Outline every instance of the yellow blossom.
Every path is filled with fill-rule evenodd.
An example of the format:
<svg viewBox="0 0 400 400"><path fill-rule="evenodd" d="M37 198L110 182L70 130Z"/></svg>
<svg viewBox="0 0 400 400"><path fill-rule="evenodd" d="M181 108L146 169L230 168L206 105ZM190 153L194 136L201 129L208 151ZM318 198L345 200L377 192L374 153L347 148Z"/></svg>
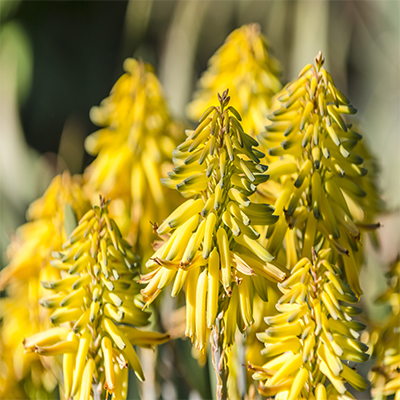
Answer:
<svg viewBox="0 0 400 400"><path fill-rule="evenodd" d="M237 29L230 34L221 48L211 57L208 68L199 81L199 87L194 100L188 105L188 115L193 119L198 119L206 108L214 104L215 93L220 93L228 87L232 98L232 105L239 112L243 119L242 124L244 130L254 137L264 129L265 120L271 105L271 98L282 88L278 76L280 68L278 61L271 56L266 38L262 35L258 24L249 24Z"/></svg>
<svg viewBox="0 0 400 400"><path fill-rule="evenodd" d="M257 190L257 185L267 180L266 166L259 162L264 155L256 149L258 142L245 133L240 123L241 118L237 111L229 105L229 98L226 91L219 97L220 105L211 107L205 111L196 129L187 133L187 138L173 153L174 170L162 182L169 187L175 188L186 197L192 197L178 207L158 228L157 233L166 240L145 265L152 271L140 280L148 285L142 292L147 304L151 303L167 285L173 282L172 296L176 296L185 285L186 297L186 335L196 342L197 347L204 351L207 329L212 328L219 313L224 310L225 342L230 345L234 340L236 325L242 331L253 323L252 306L253 298L258 296L266 302L268 281L280 282L286 274L272 263L273 258L258 241L260 235L253 227L274 224L277 220L273 208L265 204L253 204L248 198Z"/></svg>
<svg viewBox="0 0 400 400"><path fill-rule="evenodd" d="M375 400L384 400L393 394L395 400L400 399L400 300L400 263L398 260L392 267L388 275L389 279L389 286L385 292L378 298L378 302L390 304L392 311L390 318L382 328L378 327L372 334L374 349L373 355L377 357L375 364L372 368L369 377L373 385L372 394Z"/></svg>
<svg viewBox="0 0 400 400"><path fill-rule="evenodd" d="M40 303L46 308L52 310L50 317L52 324L58 326L38 333L24 340L25 352L35 352L43 356L52 356L63 355L63 384L65 398L78 396L82 400L91 399L92 383L96 385L96 389L101 393L103 387L117 399L126 398L127 374L123 385L118 380L119 369L132 368L140 380L144 380L144 375L133 345L148 347L167 341L170 335L140 331L132 325L141 327L148 324L149 313L142 311L143 304L139 295L139 285L134 279L138 272L138 257L132 252L131 247L122 237L116 223L108 215L107 203L100 197L100 207L96 206L85 214L78 225L64 244L62 251L53 252L52 266L61 272L61 279L42 281L42 285L53 293L41 299Z"/></svg>
<svg viewBox="0 0 400 400"><path fill-rule="evenodd" d="M170 201L166 196L166 190L160 183L163 165L174 148L173 136L179 134L178 126L170 118L160 85L150 65L143 62L128 58L124 63L125 72L115 84L109 96L103 100L99 107L93 107L91 111L91 120L101 128L86 139L85 145L87 152L97 157L86 170L87 189L97 197L97 192L114 199L110 209L122 225L124 234L129 232L129 238L139 250L145 249L152 240L152 227L150 222L164 217L168 210Z"/></svg>
<svg viewBox="0 0 400 400"><path fill-rule="evenodd" d="M2 366L0 374L0 397L8 397L18 390L17 385L24 378L26 382L24 390L31 396L36 392L39 397L46 398L46 391L51 392L57 383L57 363L39 357L35 354L24 354L22 343L23 337L37 332L49 326L48 311L39 308L38 300L46 292L40 285L40 280L55 279L60 277L59 271L53 269L49 263L52 251L61 250L62 243L66 240L68 229L76 223L76 218L80 218L89 206L82 193L80 178L71 176L66 172L55 177L43 196L31 204L26 215L30 221L19 228L7 251L10 262L0 273L0 288L6 292L6 296L1 300L0 311L2 322L0 331L2 348L0 362Z"/></svg>
<svg viewBox="0 0 400 400"><path fill-rule="evenodd" d="M300 73L298 78L287 85L277 99L279 103L269 120L266 131L259 136L260 141L268 150L269 155L276 159L269 167L270 180L259 189L267 199L276 198L274 202L276 213L282 217L266 234L268 239L267 248L281 262L284 257L288 268L301 256L311 257L311 248L324 238L323 246L334 248L346 275L347 281L358 297L362 294L358 277L357 254L361 253L359 244L361 232L376 229L379 225L371 222L375 212L364 214L369 209L364 207L367 193L363 188L367 171L363 165L364 159L355 152L360 148L359 143L362 137L344 117L348 114L354 114L356 111L347 98L335 87L332 77L323 67L324 61L320 53L316 58L316 65L307 65ZM285 241L286 252L281 251Z"/></svg>
<svg viewBox="0 0 400 400"><path fill-rule="evenodd" d="M344 384L347 382L360 392L368 387L368 382L355 371L345 360L358 363L368 360L367 346L360 341L360 333L366 326L352 318L362 310L354 306L358 299L340 276L340 270L333 263L332 250L325 249L314 255L313 262L303 257L292 269L290 277L278 285L283 294L276 305L279 314L264 318L268 326L265 332L257 334L258 338L265 346L261 353L268 359L262 367L248 366L254 371L253 378L260 381L259 392L265 396L276 396L280 399L290 400L315 398L316 400L331 399L343 399L345 395L350 397Z"/></svg>

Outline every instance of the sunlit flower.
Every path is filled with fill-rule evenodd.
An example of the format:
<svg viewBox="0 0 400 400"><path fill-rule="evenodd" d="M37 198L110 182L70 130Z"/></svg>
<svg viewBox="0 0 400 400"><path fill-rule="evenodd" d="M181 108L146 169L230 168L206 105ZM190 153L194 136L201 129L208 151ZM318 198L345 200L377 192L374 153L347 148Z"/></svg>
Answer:
<svg viewBox="0 0 400 400"><path fill-rule="evenodd" d="M171 295L176 296L185 284L186 302L186 335L192 339L200 350L204 350L207 328L213 327L220 312L224 311L225 340L227 344L233 343L236 326L242 331L253 323L252 304L255 294L266 301L268 281L276 282L284 279L285 273L271 263L273 258L258 241L260 235L253 227L274 224L277 219L272 208L265 204L253 204L248 198L257 190L257 185L269 179L265 172L268 167L259 163L264 155L255 148L258 144L255 139L245 133L240 123L241 118L237 111L230 105L226 90L220 98L220 105L211 107L205 111L195 131L187 131L188 138L173 153L174 170L162 182L169 187L175 188L186 197L192 197L176 209L158 228L157 233L166 240L145 265L152 271L142 278L141 282L149 284L142 292L147 304L151 303L167 285L174 281Z"/></svg>
<svg viewBox="0 0 400 400"><path fill-rule="evenodd" d="M276 305L278 315L265 318L268 328L265 332L257 334L266 347L261 352L268 360L262 367L248 366L254 373L254 379L260 380L259 389L260 393L268 397L276 395L279 399L291 400L302 399L316 399L316 400L353 398L347 391L345 384L348 383L358 390L365 390L369 383L357 373L350 362L360 363L368 360L367 346L360 341L360 331L365 330L365 325L351 318L361 311L353 305L359 301L347 284L342 280L339 269L332 262L333 251L324 249L318 255L314 254L313 262L304 257L293 267L290 277L278 285L283 294Z"/></svg>
<svg viewBox="0 0 400 400"><path fill-rule="evenodd" d="M214 104L215 93L220 93L228 87L232 98L231 103L243 118L242 124L244 131L252 136L256 135L264 129L265 120L271 105L271 98L282 88L278 76L280 68L278 61L270 55L269 47L266 38L262 35L258 24L249 24L237 29L230 34L221 48L211 57L208 68L199 81L199 88L195 95L195 99L188 105L188 114L192 119L197 120L205 109Z"/></svg>
<svg viewBox="0 0 400 400"><path fill-rule="evenodd" d="M400 300L400 263L398 260L392 267L388 275L389 279L389 286L385 292L379 297L378 302L383 303L390 304L392 312L390 317L386 324L381 328L377 328L372 335L374 350L373 354L378 357L375 364L372 368L369 377L373 386L372 393L374 400L384 400L393 394L395 400L400 399Z"/></svg>
<svg viewBox="0 0 400 400"><path fill-rule="evenodd" d="M134 279L138 272L138 257L132 252L131 247L122 237L116 223L108 216L107 203L100 197L100 207L96 206L85 214L64 245L62 251L54 252L51 264L55 269L61 271L61 279L55 280L43 281L42 285L53 293L41 299L40 303L51 311L50 320L56 327L43 331L24 340L24 346L27 352L35 352L43 356L63 355L63 384L65 398L78 396L82 400L91 399L92 385L101 393L104 386L108 393L112 393L116 399L125 399L127 395L127 383L128 375L122 369L132 368L140 380L144 380L144 375L133 345L148 347L167 341L170 335L138 330L133 325L141 327L148 324L149 313L142 311L143 304L140 299L138 283Z"/></svg>
<svg viewBox="0 0 400 400"><path fill-rule="evenodd" d="M39 308L38 300L45 292L40 284L40 280L55 279L59 278L59 271L53 270L49 263L52 251L61 250L62 243L66 240L67 235L76 223L76 218L80 218L89 206L82 193L80 177L71 177L67 172L62 175L56 176L43 196L30 205L26 216L31 221L19 227L7 251L10 262L0 273L0 288L6 291L6 296L1 300L0 315L2 319L1 330L1 366L0 396L4 398L11 396L16 387L17 383L24 379L24 391L30 396L46 398L46 391L51 392L57 383L57 364L44 358L40 358L35 354L24 354L22 340L24 336L33 334L49 326L48 311Z"/></svg>
<svg viewBox="0 0 400 400"><path fill-rule="evenodd" d="M109 96L103 100L99 107L92 107L91 118L94 123L103 128L88 137L85 143L86 150L96 158L85 172L88 190L96 197L101 193L114 199L110 209L124 228L122 232L129 233L129 237L138 250L146 249L154 238L150 221L163 219L168 213L171 195L166 199L166 190L160 183L163 164L169 157L175 145L173 138L179 134L178 126L170 119L160 84L152 70L151 66L141 61L127 59L124 63L125 72L115 84Z"/></svg>
<svg viewBox="0 0 400 400"><path fill-rule="evenodd" d="M301 256L311 257L311 248L319 243L323 246L334 248L345 272L348 283L358 297L362 294L358 277L358 266L356 260L362 230L374 230L380 225L372 223L371 218L376 214L366 215L367 208L363 208L367 194L363 187L367 171L363 166L364 159L354 152L360 148L359 142L362 138L345 119L345 114L354 114L356 111L349 101L335 86L331 76L323 67L324 61L320 53L315 59L316 65L307 65L300 73L298 79L288 84L278 97L278 105L270 118L265 132L259 136L261 143L268 148L269 155L280 158L272 162L269 169L270 181L259 189L268 200L276 195L275 207L276 213L281 216L280 221L267 231L268 242L267 249L280 260L285 255L278 255L285 240L287 266L289 267Z"/></svg>

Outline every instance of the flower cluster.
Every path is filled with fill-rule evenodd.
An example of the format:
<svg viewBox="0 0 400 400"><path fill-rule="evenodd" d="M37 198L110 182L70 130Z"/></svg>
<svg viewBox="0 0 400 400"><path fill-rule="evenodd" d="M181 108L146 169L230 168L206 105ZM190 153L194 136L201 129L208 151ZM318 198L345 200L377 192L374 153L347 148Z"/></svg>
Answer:
<svg viewBox="0 0 400 400"><path fill-rule="evenodd" d="M273 208L265 204L253 204L249 198L257 189L257 185L268 180L267 167L259 163L264 154L253 147L259 146L255 139L245 133L240 123L241 118L237 111L229 105L228 90L219 97L220 105L208 108L200 119L200 123L194 131L187 131L188 138L173 152L175 168L162 183L175 189L187 197L197 197L188 200L180 206L158 227L157 232L166 241L146 264L152 271L140 280L148 285L142 292L147 304L151 303L166 286L174 280L172 295L176 297L185 283L186 301L186 335L195 340L198 348L203 350L206 342L206 328L212 328L219 311L227 308L224 319L226 343L232 343L237 324L242 331L253 323L252 300L256 294L265 301L267 297L267 280L278 282L284 279L285 273L270 263L274 259L258 241L260 235L253 227L274 224L277 219Z"/></svg>
<svg viewBox="0 0 400 400"><path fill-rule="evenodd" d="M346 283L342 280L340 271L332 262L332 250L323 250L314 255L313 263L307 258L301 259L292 269L290 277L278 285L283 294L276 305L278 315L264 318L269 326L264 333L259 333L258 338L266 345L262 352L269 360L261 367L248 366L255 371L253 377L261 382L258 390L267 397L276 395L289 400L314 398L318 400L327 399L342 399L344 394L351 398L345 386L346 381L358 390L365 390L369 383L343 360L360 363L369 359L365 351L369 348L360 341L360 333L366 326L362 323L355 321L352 317L361 311L353 304L357 302L357 298ZM331 383L326 386L326 379Z"/></svg>
<svg viewBox="0 0 400 400"><path fill-rule="evenodd" d="M39 307L38 301L45 291L40 284L40 280L55 279L60 278L59 271L52 269L49 263L52 251L59 251L76 222L76 218L80 218L88 210L89 205L82 193L80 178L71 176L66 172L55 177L42 197L31 204L28 210L27 215L29 222L19 227L7 251L9 263L0 273L0 289L5 291L5 296L1 299L0 308L1 327L0 332L1 349L0 354L0 397L4 398L15 397L22 398L28 396L46 398L46 391L51 392L56 384L57 368L57 363L52 363L46 359L40 358L35 354L24 354L22 342L24 336L33 334L49 326L49 313ZM25 380L23 392L21 394L18 383Z"/></svg>
<svg viewBox="0 0 400 400"><path fill-rule="evenodd" d="M215 93L220 93L228 87L232 97L232 106L236 108L243 118L242 124L245 131L254 137L259 132L264 129L265 118L272 104L271 99L282 87L278 78L280 68L278 61L271 56L266 38L262 35L258 24L249 24L237 29L230 34L221 48L210 58L208 70L204 73L199 82L199 88L195 95L195 99L188 105L188 113L191 118L197 120L205 109L214 103Z"/></svg>
<svg viewBox="0 0 400 400"><path fill-rule="evenodd" d="M377 300L382 303L387 303L391 305L392 313L389 319L382 329L380 328L372 335L374 344L374 355L378 358L370 373L369 379L371 380L373 387L372 394L374 399L385 399L394 394L396 400L400 397L400 296L400 262L398 261L393 265L389 274L389 287Z"/></svg>
<svg viewBox="0 0 400 400"><path fill-rule="evenodd" d="M115 207L118 199L123 201L122 210L111 210L121 224L123 232L129 232L129 238L139 251L143 251L154 238L152 234L151 220L164 218L168 211L169 203L165 197L165 190L160 183L162 165L169 157L175 145L173 138L179 134L178 126L170 118L160 85L149 64L129 58L124 61L125 74L121 76L114 86L109 97L103 100L99 107L92 107L91 118L94 123L103 128L88 137L85 143L86 150L97 157L85 171L85 177L89 191L95 196L100 193L113 199Z"/></svg>
<svg viewBox="0 0 400 400"><path fill-rule="evenodd" d="M361 137L344 118L344 114L354 114L356 111L349 101L335 86L331 76L323 67L324 61L320 53L315 59L316 65L307 65L300 73L298 79L288 84L279 96L277 108L269 118L270 123L266 128L266 132L259 136L261 142L268 147L270 156L281 157L270 165L270 180L274 181L275 186L265 186L264 192L268 199L274 193L277 198L275 205L276 212L283 217L267 234L269 251L275 255L282 247L282 243L286 236L286 249L289 266L296 257L298 236L295 231L301 231L301 255L310 258L312 247L325 239L325 245L335 249L345 270L347 280L357 296L362 294L358 277L358 269L355 255L359 249L360 233L362 229L371 230L380 225L369 223L370 216L366 217L362 208L366 193L361 186L367 171L363 166L363 159L354 152ZM289 234L288 229L297 228Z"/></svg>
<svg viewBox="0 0 400 400"><path fill-rule="evenodd" d="M127 374L122 370L128 367L132 368L140 380L144 380L144 375L133 345L150 346L168 341L169 335L140 331L132 325L141 327L148 324L149 313L142 311L143 304L138 296L139 292L139 285L134 279L138 274L138 257L132 252L131 247L122 237L116 223L108 215L107 203L100 197L100 207L96 206L85 214L64 245L62 251L54 252L51 264L55 269L61 271L61 279L42 282L42 286L54 293L41 299L40 304L53 311L50 317L51 323L58 326L32 336L24 341L25 350L47 356L64 355L63 362L64 394L66 398L79 395L81 399L90 399L92 382L100 393L104 387L118 399L127 398Z"/></svg>
<svg viewBox="0 0 400 400"><path fill-rule="evenodd" d="M326 71L321 53L299 73L298 77L281 89L278 66L257 23L237 28L213 56L188 109L188 116L199 120L194 130L187 130L185 140L175 148L181 128L169 115L160 85L150 65L130 58L124 61L124 74L117 80L109 96L91 110L91 120L101 128L86 139L85 149L96 158L79 178L65 173L55 178L42 198L30 205L27 224L20 227L8 250L9 264L0 273L0 342L0 397L46 398L60 380L63 399L127 398L129 368L142 382L144 374L134 346L151 348L168 340L170 335L141 329L149 324L150 313L146 308L170 285L172 297L185 297L186 333L200 358L205 361L209 343L218 399L227 399L230 391L245 392L247 388L234 381L242 372L243 360L249 361L247 371L257 381L260 394L278 400L317 399L345 400L353 398L346 385L364 391L369 383L356 372L356 363L368 361L368 347L360 338L365 325L353 318L362 311L356 306L362 294L358 274L363 257L362 244L364 232L372 233L373 244L377 244L375 216L384 208L377 189L377 166L355 124L347 118L357 112ZM378 300L392 305L392 316L384 327L376 328L370 337L376 362L369 375L374 399L400 398L399 311L400 262L391 269L389 288ZM139 255L146 255L145 271L139 278ZM180 193L186 200L171 213L173 205ZM147 257L156 233L160 239L153 244L154 255ZM102 192L111 202L100 195L100 205L91 207ZM266 156L268 166L260 162Z"/></svg>

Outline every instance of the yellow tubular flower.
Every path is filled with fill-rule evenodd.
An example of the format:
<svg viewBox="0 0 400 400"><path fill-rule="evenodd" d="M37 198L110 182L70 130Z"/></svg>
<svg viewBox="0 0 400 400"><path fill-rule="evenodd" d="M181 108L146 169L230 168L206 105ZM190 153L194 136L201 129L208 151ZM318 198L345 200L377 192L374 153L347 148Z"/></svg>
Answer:
<svg viewBox="0 0 400 400"><path fill-rule="evenodd" d="M359 141L354 150L364 159L364 167L368 170L368 174L364 178L359 180L358 183L362 189L366 192L366 196L361 200L361 204L357 206L359 214L360 214L364 217L362 223L358 222L360 228L364 227L366 231L370 233L369 237L375 249L379 247L379 243L377 235L377 230L373 229L376 216L384 211L386 207L384 202L381 196L379 184L379 167L378 162L372 154L371 150L365 141Z"/></svg>
<svg viewBox="0 0 400 400"><path fill-rule="evenodd" d="M245 131L254 137L259 132L264 129L265 118L271 106L271 98L282 88L278 76L280 69L278 61L270 56L266 38L262 35L258 24L249 24L237 29L230 34L223 45L210 59L208 69L203 75L198 83L199 88L192 103L188 107L188 116L196 121L205 109L213 104L215 94L229 88L232 99L232 106L236 108L243 118L242 125Z"/></svg>
<svg viewBox="0 0 400 400"><path fill-rule="evenodd" d="M270 179L276 185L268 187L268 183L260 189L269 199L278 189L278 195L275 204L276 215L281 215L280 221L267 232L268 242L267 249L276 256L282 247L285 238L288 267L299 255L311 258L311 248L322 241L322 246L334 248L346 273L347 280L356 295L360 296L362 292L359 284L357 264L355 258L358 252L361 231L375 229L380 224L372 224L368 206L364 207L369 201L363 188L367 171L363 166L363 159L353 150L360 148L361 135L352 129L351 124L346 123L344 115L356 112L347 99L335 86L330 75L323 67L324 62L321 53L315 59L316 65L308 65L299 73L299 78L286 86L278 98L279 105L274 113L269 117L270 123L259 138L263 145L267 146L269 154L280 158L270 164ZM295 228L298 233L289 233L288 228Z"/></svg>
<svg viewBox="0 0 400 400"><path fill-rule="evenodd" d="M101 196L100 207L96 206L85 214L64 245L62 251L53 253L52 266L61 271L61 279L41 282L52 294L41 299L41 305L53 311L49 320L60 328L52 328L24 340L26 352L35 352L41 355L49 356L64 355L63 370L65 398L76 397L78 392L81 400L90 399L93 382L97 384L100 392L104 386L109 394L118 392L118 399L122 399L121 390L128 384L115 381L117 377L128 376L115 372L115 364L120 368L132 368L140 380L144 380L143 371L133 345L151 346L162 343L169 339L169 335L165 334L150 333L147 341L146 334L130 325L143 326L147 325L150 314L141 310L143 304L139 297L139 285L134 279L138 272L138 257L132 252L131 247L122 237L116 223L108 215L107 203Z"/></svg>
<svg viewBox="0 0 400 400"><path fill-rule="evenodd" d="M277 220L273 208L265 204L254 204L249 199L260 183L269 179L265 172L268 167L259 163L264 154L255 149L257 141L243 131L240 114L229 104L228 90L219 97L220 105L211 107L205 111L195 131L187 131L188 138L173 153L174 170L162 182L169 187L177 189L184 197L193 197L181 205L159 226L157 232L167 240L145 265L152 271L141 278L141 282L148 284L142 291L146 304L150 304L168 284L174 281L172 293L175 297L184 285L186 294L186 333L203 352L206 340L206 325L209 329L214 326L217 315L221 310L226 310L224 319L226 344L232 344L237 325L241 331L253 323L252 306L254 296L259 296L265 300L266 281L279 282L285 278L285 273L271 263L273 258L259 242L259 234L253 227L274 224Z"/></svg>
<svg viewBox="0 0 400 400"><path fill-rule="evenodd" d="M276 306L279 313L274 316L264 318L269 326L266 331L257 335L259 340L263 342L265 346L261 353L269 360L261 367L248 366L255 371L253 378L260 381L259 392L267 397L276 395L281 399L291 400L300 399L341 399L347 392L345 385L346 381L359 391L367 388L368 382L343 360L359 363L368 360L367 346L359 341L360 333L366 326L352 318L361 311L351 304L357 303L357 298L348 286L342 281L338 267L332 263L332 251L325 249L319 252L318 256L314 255L314 263L307 258L301 259L292 269L290 277L278 285L283 294ZM332 387L325 387L328 381Z"/></svg>
<svg viewBox="0 0 400 400"><path fill-rule="evenodd" d="M373 354L378 358L371 370L369 378L373 384L372 395L375 400L384 400L393 394L395 400L400 399L400 325L400 262L398 261L393 265L389 274L389 288L379 297L378 301L391 304L392 310L392 315L386 324L382 329L378 329L372 335L375 345Z"/></svg>
<svg viewBox="0 0 400 400"><path fill-rule="evenodd" d="M0 273L0 289L5 291L6 296L0 300L0 317L2 321L0 331L0 341L1 345L0 358L0 398L20 398L33 397L47 398L46 392L52 392L57 382L56 378L59 367L56 361L52 362L33 353L29 354L24 354L22 343L23 337L45 329L49 326L49 311L39 308L38 300L46 292L40 285L40 280L56 279L60 278L60 272L49 265L52 251L59 251L67 236L76 224L76 218L80 218L89 207L89 203L85 200L81 188L81 181L79 177L72 177L66 172L55 177L42 197L31 204L28 210L27 215L29 222L19 227L7 251L9 263ZM24 379L24 387L21 394L17 395L18 390L17 385Z"/></svg>
<svg viewBox="0 0 400 400"><path fill-rule="evenodd" d="M121 76L114 86L109 97L103 100L99 107L92 107L91 118L94 123L103 128L88 137L85 143L86 151L97 157L84 173L90 193L101 193L114 199L110 211L120 220L123 232L129 232L129 238L138 249L148 248L148 243L153 242L151 220L164 218L168 209L165 190L160 183L161 169L175 146L172 138L178 130L177 125L170 119L160 84L149 64L129 58L124 61L125 74ZM117 198L123 206L118 208Z"/></svg>

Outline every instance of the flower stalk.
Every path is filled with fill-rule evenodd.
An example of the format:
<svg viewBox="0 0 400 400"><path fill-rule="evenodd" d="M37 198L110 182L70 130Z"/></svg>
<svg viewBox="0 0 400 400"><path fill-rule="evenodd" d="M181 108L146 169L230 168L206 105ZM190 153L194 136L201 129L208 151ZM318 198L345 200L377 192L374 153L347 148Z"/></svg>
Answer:
<svg viewBox="0 0 400 400"><path fill-rule="evenodd" d="M25 354L21 343L24 337L34 334L49 327L49 312L39 306L38 301L46 291L40 284L41 280L60 279L60 271L53 268L49 263L53 251L61 251L63 244L79 218L88 210L89 204L81 189L81 180L79 176L71 176L67 171L53 179L43 196L32 203L27 212L28 222L18 228L7 250L9 264L0 271L0 290L7 294L0 299L0 318L1 322L0 333L0 398L27 398L26 388L30 387L37 398L46 398L47 392L51 392L57 384L57 377L60 373L57 360L33 354ZM24 381L24 388L20 383Z"/></svg>
<svg viewBox="0 0 400 400"><path fill-rule="evenodd" d="M227 356L225 351L224 340L223 314L222 312L216 317L213 329L210 334L210 340L212 355L212 363L215 373L217 383L216 386L216 395L219 400L228 400L228 385L227 387L229 371L227 363Z"/></svg>
<svg viewBox="0 0 400 400"><path fill-rule="evenodd" d="M252 23L241 27L232 32L227 38L225 42L210 59L208 68L203 74L198 83L198 88L191 103L187 107L188 116L192 119L197 120L206 108L214 104L215 93L220 93L228 87L232 98L231 104L242 116L242 125L246 133L254 137L264 129L266 117L272 103L272 97L281 90L281 84L279 78L281 68L279 63L271 54L270 47L258 24Z"/></svg>
<svg viewBox="0 0 400 400"><path fill-rule="evenodd" d="M144 381L143 370L133 345L148 347L162 343L169 339L169 335L142 331L133 326L142 327L148 325L150 313L142 311L143 304L139 294L140 289L135 279L138 274L139 258L132 251L130 244L122 238L120 231L114 220L109 217L108 210L109 201L100 196L100 206L96 206L85 214L64 245L62 251L54 252L50 264L61 273L61 279L42 281L42 286L54 293L39 300L42 306L53 311L49 319L56 327L43 331L24 340L25 352L35 352L43 356L52 356L63 355L64 394L66 398L78 396L82 400L90 400L92 387L96 383L94 393L105 389L107 397L110 392L118 399L125 399L127 394L128 375L123 370L132 368L139 380Z"/></svg>
<svg viewBox="0 0 400 400"><path fill-rule="evenodd" d="M300 71L298 78L288 84L277 97L273 113L268 117L269 121L265 131L258 138L273 159L269 168L270 180L261 187L261 193L267 196L276 196L275 207L281 218L267 233L267 248L276 258L283 248L282 243L286 244L287 268L291 269L299 256L311 258L311 249L323 238L322 246L335 249L336 261L340 263L350 287L359 298L362 293L358 273L361 251L362 232L378 228L380 224L372 223L376 212L375 196L366 196L374 180L368 177L363 158L356 153L362 149L361 141L362 137L347 118L357 112L348 99L337 89L331 76L324 68L324 60L320 52L315 59L315 65L309 64Z"/></svg>
<svg viewBox="0 0 400 400"><path fill-rule="evenodd" d="M156 229L163 241L146 265L149 271L139 282L148 284L142 291L146 304L152 303L167 285L172 284L172 296L177 296L184 288L186 300L186 336L190 337L199 351L204 352L210 330L214 365L217 380L218 398L227 398L227 381L228 375L227 352L234 341L237 329L243 332L254 323L253 310L255 301L268 301L267 289L284 279L286 275L259 241L261 235L254 227L273 225L278 219L273 208L266 204L253 203L250 198L256 191L259 184L268 180L267 167L259 162L265 155L257 149L258 142L243 130L240 113L229 104L230 98L226 89L218 98L220 105L209 107L203 114L196 129L187 131L187 138L173 153L174 168L163 181L164 185L190 198L180 206Z"/></svg>
<svg viewBox="0 0 400 400"><path fill-rule="evenodd" d="M259 163L264 154L256 149L258 142L242 130L240 114L229 104L230 98L226 89L219 97L219 106L211 106L203 114L196 129L187 132L188 138L173 152L175 168L163 181L166 186L178 190L184 197L193 197L181 205L157 228L157 232L164 242L145 265L151 272L141 277L141 283L148 284L142 291L145 302L150 305L166 286L173 282L172 296L176 296L185 287L186 301L186 335L192 339L200 351L204 351L207 329L211 329L218 313L224 308L225 344L229 346L233 341L237 326L242 332L253 323L252 308L253 299L257 296L266 301L268 280L275 283L285 279L285 273L273 263L273 258L259 242L260 235L254 227L274 224L277 220L273 208L265 204L255 204L248 199L257 189L258 184L269 179L265 172L268 167Z"/></svg>
<svg viewBox="0 0 400 400"><path fill-rule="evenodd" d="M90 116L93 122L101 128L86 139L85 146L88 153L97 157L85 171L86 189L95 197L98 192L114 200L110 207L110 213L117 221L121 230L133 244L135 251L142 256L154 237L149 220L165 217L171 203L171 196L166 197L167 190L160 184L161 171L175 145L173 137L181 135L179 125L171 119L161 86L150 65L140 60L129 58L123 64L125 72L115 84L109 96L101 102L100 106L91 108Z"/></svg>
<svg viewBox="0 0 400 400"><path fill-rule="evenodd" d="M368 387L368 381L358 374L349 362L359 363L367 361L369 357L366 353L369 347L360 341L360 331L365 330L365 325L353 319L361 310L354 305L358 300L347 284L342 280L340 271L332 262L332 249L323 249L317 255L313 250L313 261L303 257L294 267L291 276L278 286L283 294L276 305L279 314L264 318L269 327L264 332L257 334L259 340L265 344L262 354L268 358L268 362L261 367L248 366L254 371L253 378L260 381L259 390L265 397L288 393L288 400L315 398L319 400L330 398L338 400L348 393L345 383L350 383L356 390L363 391ZM330 385L324 385L328 380Z"/></svg>
<svg viewBox="0 0 400 400"><path fill-rule="evenodd" d="M400 398L400 350L399 346L400 340L400 263L398 259L392 266L387 275L388 279L388 287L384 293L377 299L377 303L385 303L391 305L391 315L387 322L383 326L377 326L372 333L371 338L371 343L374 347L373 354L376 358L375 364L372 368L368 376L373 386L371 393L374 400L385 400L393 395L396 400Z"/></svg>

